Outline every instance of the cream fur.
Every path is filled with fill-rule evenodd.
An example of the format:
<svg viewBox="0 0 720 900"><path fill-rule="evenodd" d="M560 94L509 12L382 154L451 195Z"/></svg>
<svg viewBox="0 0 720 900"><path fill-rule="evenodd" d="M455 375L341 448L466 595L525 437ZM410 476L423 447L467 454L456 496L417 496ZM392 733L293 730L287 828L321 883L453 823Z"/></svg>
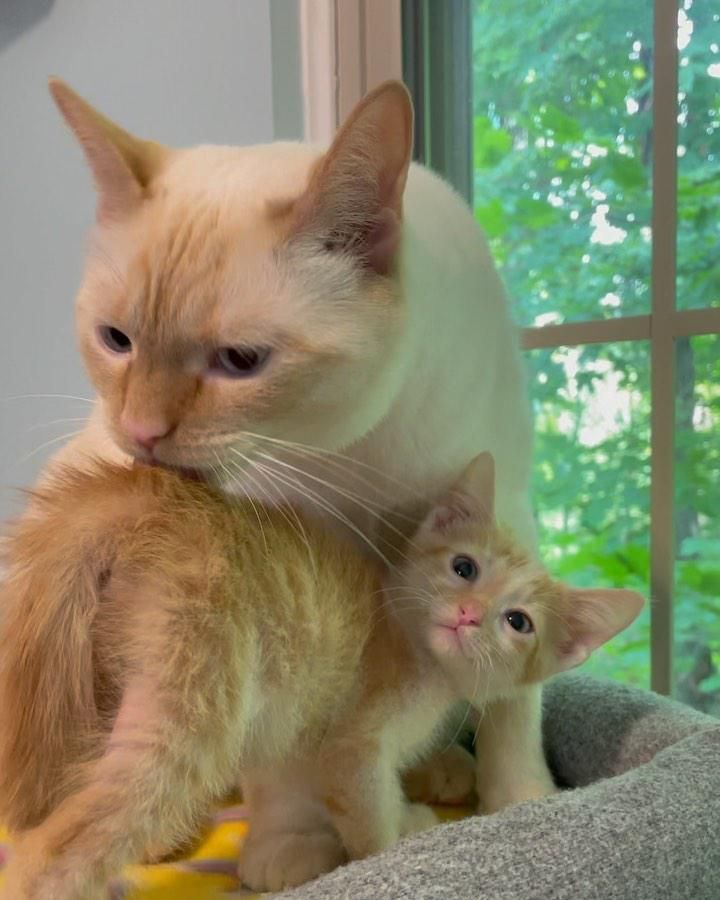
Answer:
<svg viewBox="0 0 720 900"><path fill-rule="evenodd" d="M172 150L135 138L100 116L64 85L55 82L53 95L84 148L98 188L98 220L77 305L80 341L99 399L88 430L57 457L82 466L90 453L121 461L135 450L122 428L122 415L173 425L173 439L160 442L157 453L164 463L214 469L225 490L268 500L292 499L320 515L343 519L386 554L394 540L382 531L381 514L390 509L425 502L447 487L477 452L490 449L498 461L498 506L500 515L528 547L535 544L528 496L531 430L514 324L485 240L464 203L434 174L409 162L411 109L401 86L381 86L356 109L328 152L292 142L245 148L212 147ZM238 341L273 343L282 365L268 372L268 383L213 384L198 396L193 391L204 361L197 347ZM539 714L539 690L528 689L481 739L524 748L525 770L543 773L524 793L534 796L549 779L533 723ZM391 231L380 247L397 247L390 270L359 268L350 241L348 253L322 251L322 234L346 241L354 228L369 241L382 225ZM110 321L142 337L132 375L97 346L95 325ZM489 781L505 785L500 753L492 753ZM504 802L523 800L523 791L509 790ZM278 439L314 448L281 447ZM261 451L273 457L243 461ZM522 722L529 723L525 736L516 733ZM324 451L341 451L343 462Z"/></svg>

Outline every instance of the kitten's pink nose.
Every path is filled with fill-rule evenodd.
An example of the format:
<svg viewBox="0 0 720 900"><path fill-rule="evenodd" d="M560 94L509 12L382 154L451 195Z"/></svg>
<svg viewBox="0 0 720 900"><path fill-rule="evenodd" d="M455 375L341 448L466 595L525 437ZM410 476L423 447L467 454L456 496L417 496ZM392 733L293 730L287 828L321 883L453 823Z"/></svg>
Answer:
<svg viewBox="0 0 720 900"><path fill-rule="evenodd" d="M480 626L481 617L477 611L469 607L459 607L458 612L457 627L464 626Z"/></svg>
<svg viewBox="0 0 720 900"><path fill-rule="evenodd" d="M169 434L171 428L166 421L159 419L153 420L149 419L145 420L141 420L131 419L123 415L121 419L121 425L125 433L135 442L148 451L152 451L158 441Z"/></svg>

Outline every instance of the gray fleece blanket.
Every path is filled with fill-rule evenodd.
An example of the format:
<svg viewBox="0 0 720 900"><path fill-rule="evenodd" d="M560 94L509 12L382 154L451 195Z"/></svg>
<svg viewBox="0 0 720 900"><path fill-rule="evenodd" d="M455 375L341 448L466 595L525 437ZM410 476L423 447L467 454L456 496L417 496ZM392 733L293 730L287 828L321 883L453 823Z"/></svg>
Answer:
<svg viewBox="0 0 720 900"><path fill-rule="evenodd" d="M557 796L520 805L491 816L475 817L439 827L407 839L383 855L345 866L316 881L278 896L291 900L382 900L642 900L720 900L720 722L657 695L572 673L555 679L546 687L544 727L548 757L559 781L570 788Z"/></svg>

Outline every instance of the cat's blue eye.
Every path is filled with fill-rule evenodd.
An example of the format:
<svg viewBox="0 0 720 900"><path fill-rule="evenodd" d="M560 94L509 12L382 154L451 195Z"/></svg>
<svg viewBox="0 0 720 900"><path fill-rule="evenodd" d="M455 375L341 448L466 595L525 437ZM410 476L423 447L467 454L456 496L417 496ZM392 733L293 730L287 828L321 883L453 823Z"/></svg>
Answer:
<svg viewBox="0 0 720 900"><path fill-rule="evenodd" d="M106 348L115 353L122 354L129 353L132 349L132 341L127 335L118 329L112 326L100 326L98 330L99 338Z"/></svg>
<svg viewBox="0 0 720 900"><path fill-rule="evenodd" d="M505 619L509 626L515 631L521 634L531 634L534 630L534 624L528 615L519 610L511 610L505 613Z"/></svg>
<svg viewBox="0 0 720 900"><path fill-rule="evenodd" d="M466 581L474 582L479 577L479 568L476 562L471 557L460 555L455 557L452 562L452 568L456 575Z"/></svg>
<svg viewBox="0 0 720 900"><path fill-rule="evenodd" d="M216 351L210 362L210 369L213 373L233 378L244 378L251 377L257 374L267 361L271 352L269 348L240 347L225 347Z"/></svg>

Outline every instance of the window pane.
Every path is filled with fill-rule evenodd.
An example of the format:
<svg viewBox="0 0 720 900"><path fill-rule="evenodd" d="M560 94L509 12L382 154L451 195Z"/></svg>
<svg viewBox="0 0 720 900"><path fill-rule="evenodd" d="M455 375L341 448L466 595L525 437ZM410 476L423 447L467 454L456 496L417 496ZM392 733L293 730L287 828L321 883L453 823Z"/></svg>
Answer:
<svg viewBox="0 0 720 900"><path fill-rule="evenodd" d="M679 13L678 34L679 61L678 160L678 307L682 309L720 306L720 268L717 264L717 252L720 245L720 182L720 8L716 0L685 0Z"/></svg>
<svg viewBox="0 0 720 900"><path fill-rule="evenodd" d="M649 311L652 115L652 3L647 0L605 0L601 3L574 0L473 0L473 66L474 204L476 216L487 231L521 323L528 326L645 313Z"/></svg>
<svg viewBox="0 0 720 900"><path fill-rule="evenodd" d="M526 355L536 423L534 486L542 556L552 574L579 586L631 587L647 596L649 573L649 349L646 341L532 351ZM585 669L645 687L650 686L649 615L648 608L630 628L594 655Z"/></svg>
<svg viewBox="0 0 720 900"><path fill-rule="evenodd" d="M704 711L720 716L720 546L720 334L679 340L677 344L677 389L676 498L675 523L677 554L675 577L675 691L677 697Z"/></svg>

